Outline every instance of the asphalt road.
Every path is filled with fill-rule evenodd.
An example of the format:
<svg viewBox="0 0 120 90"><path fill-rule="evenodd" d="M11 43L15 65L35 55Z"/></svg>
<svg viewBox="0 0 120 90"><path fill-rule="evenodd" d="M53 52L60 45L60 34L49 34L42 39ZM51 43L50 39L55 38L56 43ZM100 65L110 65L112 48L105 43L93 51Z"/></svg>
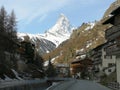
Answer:
<svg viewBox="0 0 120 90"><path fill-rule="evenodd" d="M72 80L70 81L65 81L57 84L53 86L46 90L112 90L108 88L97 83L92 81L82 80Z"/></svg>

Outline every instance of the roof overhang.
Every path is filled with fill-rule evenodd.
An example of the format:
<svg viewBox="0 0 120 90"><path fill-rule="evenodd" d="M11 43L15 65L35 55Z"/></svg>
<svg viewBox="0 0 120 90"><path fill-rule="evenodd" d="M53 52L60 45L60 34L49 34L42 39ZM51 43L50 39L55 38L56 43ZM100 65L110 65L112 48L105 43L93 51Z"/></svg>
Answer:
<svg viewBox="0 0 120 90"><path fill-rule="evenodd" d="M104 21L103 23L104 25L107 24L114 24L114 22L115 16L111 16L111 17Z"/></svg>
<svg viewBox="0 0 120 90"><path fill-rule="evenodd" d="M113 15L120 14L120 7L118 7L110 13Z"/></svg>

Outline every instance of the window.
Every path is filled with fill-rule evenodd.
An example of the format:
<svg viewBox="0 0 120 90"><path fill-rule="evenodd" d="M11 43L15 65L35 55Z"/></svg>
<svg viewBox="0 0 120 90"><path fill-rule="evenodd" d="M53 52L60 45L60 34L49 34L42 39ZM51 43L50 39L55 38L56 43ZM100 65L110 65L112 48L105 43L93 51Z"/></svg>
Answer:
<svg viewBox="0 0 120 90"><path fill-rule="evenodd" d="M105 60L106 59L106 55L104 55Z"/></svg>
<svg viewBox="0 0 120 90"><path fill-rule="evenodd" d="M110 67L114 64L112 63L110 63L109 62L108 67Z"/></svg>
<svg viewBox="0 0 120 90"><path fill-rule="evenodd" d="M108 72L111 72L111 69L108 69Z"/></svg>

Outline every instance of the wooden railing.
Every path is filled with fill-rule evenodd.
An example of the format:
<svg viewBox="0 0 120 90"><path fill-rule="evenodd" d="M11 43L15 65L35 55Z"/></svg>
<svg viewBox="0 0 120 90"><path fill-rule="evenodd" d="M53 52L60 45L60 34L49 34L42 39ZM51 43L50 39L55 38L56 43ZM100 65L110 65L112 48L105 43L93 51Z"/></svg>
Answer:
<svg viewBox="0 0 120 90"><path fill-rule="evenodd" d="M112 40L119 36L120 36L120 25L116 26L114 26L110 28L105 31L105 36L107 40Z"/></svg>
<svg viewBox="0 0 120 90"><path fill-rule="evenodd" d="M112 35L112 34L120 31L120 25L116 25L118 26L113 26L110 28L108 28L105 32L107 37L108 36Z"/></svg>
<svg viewBox="0 0 120 90"><path fill-rule="evenodd" d="M110 82L109 84L108 82L108 87L113 90L120 90L120 84L116 82Z"/></svg>
<svg viewBox="0 0 120 90"><path fill-rule="evenodd" d="M109 55L115 55L120 54L120 48L117 47L109 48L110 47L106 48L106 54Z"/></svg>

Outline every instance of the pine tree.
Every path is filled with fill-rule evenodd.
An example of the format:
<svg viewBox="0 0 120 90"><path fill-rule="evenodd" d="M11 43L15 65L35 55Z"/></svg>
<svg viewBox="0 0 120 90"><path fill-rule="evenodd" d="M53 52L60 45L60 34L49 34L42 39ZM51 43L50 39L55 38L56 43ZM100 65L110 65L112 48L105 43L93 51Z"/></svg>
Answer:
<svg viewBox="0 0 120 90"><path fill-rule="evenodd" d="M9 41L5 38L6 34L6 29L8 17L7 19L7 13L4 7L1 7L0 12L0 63L2 63L5 57L4 56L5 49L8 48L6 46L6 42L7 42Z"/></svg>
<svg viewBox="0 0 120 90"><path fill-rule="evenodd" d="M16 23L16 17L14 13L14 11L12 11L10 16L9 17L7 28L8 38L10 39L9 42L9 49L11 53L12 51L12 53L16 51L17 45L16 47L17 39L17 34L16 30L17 32ZM10 47L11 47L11 48L10 49Z"/></svg>
<svg viewBox="0 0 120 90"><path fill-rule="evenodd" d="M34 63L37 67L38 66L39 69L43 71L43 61L44 61L42 57L37 53L36 56Z"/></svg>
<svg viewBox="0 0 120 90"><path fill-rule="evenodd" d="M14 67L15 62L13 61L16 60L14 56L16 49L16 43L17 39L16 32L16 24L14 12L11 13L11 15L8 15L4 7L1 7L0 12L0 67L1 65L0 73L0 77L2 74L2 77L5 73L9 73L7 72L11 70L10 69L13 65ZM8 57L9 56L11 57Z"/></svg>
<svg viewBox="0 0 120 90"><path fill-rule="evenodd" d="M33 63L34 62L34 58L35 54L34 53L35 49L34 44L33 44L30 42L26 42L25 47L25 53L26 55L27 63Z"/></svg>
<svg viewBox="0 0 120 90"><path fill-rule="evenodd" d="M3 6L0 10L0 50L4 50L5 48L6 43L8 40L7 41L5 37L6 35L6 29L8 18L7 17L7 13L4 8Z"/></svg>
<svg viewBox="0 0 120 90"><path fill-rule="evenodd" d="M8 21L7 13L4 7L2 5L2 8L0 10L0 30L2 33L2 35L4 31L5 32Z"/></svg>
<svg viewBox="0 0 120 90"><path fill-rule="evenodd" d="M12 11L10 17L9 15L9 19L8 24L9 22L7 30L9 34L10 32L12 40L16 40L17 36L16 33L17 29L16 25L17 26L16 22L17 24L16 19L16 17L14 13L14 11Z"/></svg>
<svg viewBox="0 0 120 90"><path fill-rule="evenodd" d="M0 40L0 44L1 42L0 48L4 50L4 51L13 52L14 49L15 51L15 47L17 40L17 36L16 32L17 30L16 26L16 22L15 18L16 20L15 15L13 10L11 14L11 15L8 16L6 11L4 7L3 6L0 10L0 38L1 36Z"/></svg>
<svg viewBox="0 0 120 90"><path fill-rule="evenodd" d="M46 73L47 77L55 77L56 75L56 71L54 67L51 62L51 59L49 57L48 69L47 67Z"/></svg>

